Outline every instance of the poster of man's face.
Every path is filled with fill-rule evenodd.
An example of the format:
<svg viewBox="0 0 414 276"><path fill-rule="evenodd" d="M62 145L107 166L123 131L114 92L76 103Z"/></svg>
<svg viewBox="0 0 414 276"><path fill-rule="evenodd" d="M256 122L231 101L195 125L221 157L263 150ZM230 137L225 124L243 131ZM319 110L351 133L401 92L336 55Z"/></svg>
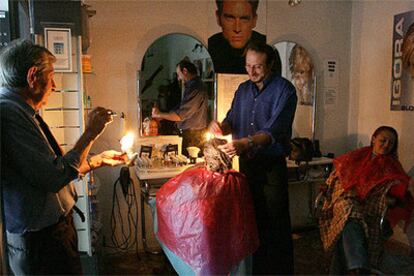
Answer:
<svg viewBox="0 0 414 276"><path fill-rule="evenodd" d="M208 40L208 50L212 57L214 68L216 73L246 73L244 66L244 50L250 40L255 40L266 41L266 37L264 33L266 22L266 0L212 0L209 18L209 29L211 34Z"/></svg>

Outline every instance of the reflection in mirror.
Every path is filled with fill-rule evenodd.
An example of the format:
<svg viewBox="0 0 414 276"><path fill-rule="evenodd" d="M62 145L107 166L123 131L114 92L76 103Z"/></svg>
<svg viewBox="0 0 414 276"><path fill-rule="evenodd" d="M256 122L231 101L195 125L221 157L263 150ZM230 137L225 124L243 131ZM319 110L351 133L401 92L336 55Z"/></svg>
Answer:
<svg viewBox="0 0 414 276"><path fill-rule="evenodd" d="M160 36L147 50L142 61L142 64L138 82L140 111L139 112L141 126L144 121L150 120L152 108L155 106L162 112L168 112L179 106L182 98L184 89L182 84L177 80L176 66L183 58L187 58L196 65L198 73L205 85L208 92L209 104L209 120L211 120L214 108L213 81L214 73L211 58L207 50L201 42L191 36L177 33ZM176 126L174 122L166 120L158 120L158 135L174 135L178 134ZM149 134L143 132L141 127L141 135L148 135Z"/></svg>
<svg viewBox="0 0 414 276"><path fill-rule="evenodd" d="M274 47L278 52L281 60L282 76L291 81L295 87L297 92L298 102L293 125L293 137L306 137L313 140L315 133L316 95L316 78L314 68L314 64L309 54L304 47L294 42L288 41L283 41L275 44Z"/></svg>

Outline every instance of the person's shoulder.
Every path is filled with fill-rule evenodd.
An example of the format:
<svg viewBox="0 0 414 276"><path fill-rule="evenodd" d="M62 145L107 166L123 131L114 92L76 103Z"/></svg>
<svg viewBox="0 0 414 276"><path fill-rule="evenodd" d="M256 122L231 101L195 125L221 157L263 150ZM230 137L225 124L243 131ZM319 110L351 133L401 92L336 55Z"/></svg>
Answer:
<svg viewBox="0 0 414 276"><path fill-rule="evenodd" d="M256 41L266 42L266 35L260 33L256 31L253 31L252 34L252 40L258 40Z"/></svg>
<svg viewBox="0 0 414 276"><path fill-rule="evenodd" d="M273 86L272 90L279 91L283 91L283 93L287 96L296 96L296 89L295 87L290 81L283 77L279 75L273 74L271 77L270 84L269 84L272 88Z"/></svg>
<svg viewBox="0 0 414 276"><path fill-rule="evenodd" d="M223 33L221 32L214 34L209 37L208 40L208 44L210 47L210 44L216 44L220 42L221 43L224 39Z"/></svg>
<svg viewBox="0 0 414 276"><path fill-rule="evenodd" d="M283 87L287 88L291 90L295 90L295 88L291 81L279 75L273 75L273 83L274 83Z"/></svg>
<svg viewBox="0 0 414 276"><path fill-rule="evenodd" d="M29 113L28 108L25 103L13 96L9 93L6 92L9 92L3 89L0 92L0 109L2 117L2 119L5 118L13 118L15 119L20 116L25 116Z"/></svg>
<svg viewBox="0 0 414 276"><path fill-rule="evenodd" d="M252 85L255 84L249 79L248 79L244 81L239 84L238 90L243 90L248 88Z"/></svg>

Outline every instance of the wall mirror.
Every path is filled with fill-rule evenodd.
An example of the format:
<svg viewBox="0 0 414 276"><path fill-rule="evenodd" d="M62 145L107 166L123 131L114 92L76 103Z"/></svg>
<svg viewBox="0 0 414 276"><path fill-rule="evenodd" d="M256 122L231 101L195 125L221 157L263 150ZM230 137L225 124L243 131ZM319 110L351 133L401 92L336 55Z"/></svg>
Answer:
<svg viewBox="0 0 414 276"><path fill-rule="evenodd" d="M316 78L313 60L306 49L297 43L290 41L282 41L273 45L278 52L281 60L281 72L282 76L291 81L296 88L298 100L293 127L292 137L306 137L314 140L315 136L316 94Z"/></svg>
<svg viewBox="0 0 414 276"><path fill-rule="evenodd" d="M151 116L151 110L155 103L162 112L168 112L179 104L181 100L183 89L183 85L177 80L176 71L176 66L185 56L197 66L199 75L205 83L209 96L209 120L213 119L214 103L214 73L211 58L206 48L200 41L189 35L178 33L171 33L163 36L154 41L146 51L141 64L141 69L138 73L138 103L139 107L138 114L140 124L141 134L142 136L142 121ZM159 121L158 131L158 135L176 135L177 131L174 123L166 120Z"/></svg>

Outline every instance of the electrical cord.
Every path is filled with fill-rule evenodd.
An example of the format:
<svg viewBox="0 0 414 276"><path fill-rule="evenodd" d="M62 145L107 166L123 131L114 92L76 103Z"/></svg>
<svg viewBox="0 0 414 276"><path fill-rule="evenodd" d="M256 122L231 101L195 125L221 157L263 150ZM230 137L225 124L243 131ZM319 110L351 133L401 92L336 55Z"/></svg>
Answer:
<svg viewBox="0 0 414 276"><path fill-rule="evenodd" d="M115 249L118 251L125 252L135 247L136 257L140 259L138 251L138 202L135 188L131 179L128 167L122 167L120 173L120 175L113 185L112 207L111 216L111 240L113 245L107 247ZM122 192L126 204L127 210L126 215L121 212L120 198L119 192Z"/></svg>

